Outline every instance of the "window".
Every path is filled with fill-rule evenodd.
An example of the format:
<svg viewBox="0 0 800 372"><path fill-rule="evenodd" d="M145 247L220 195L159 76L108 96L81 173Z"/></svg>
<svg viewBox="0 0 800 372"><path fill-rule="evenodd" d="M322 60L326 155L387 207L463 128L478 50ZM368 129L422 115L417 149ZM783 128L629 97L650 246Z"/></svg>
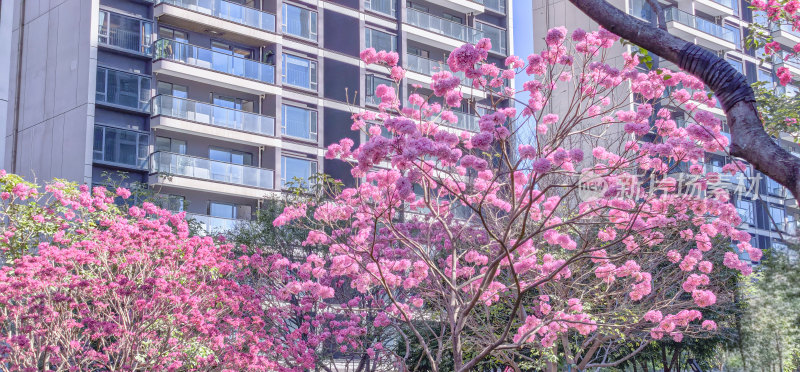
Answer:
<svg viewBox="0 0 800 372"><path fill-rule="evenodd" d="M366 47L371 47L378 51L382 50L389 51L396 51L397 49L396 36L388 33L372 29L366 28L365 31L365 35Z"/></svg>
<svg viewBox="0 0 800 372"><path fill-rule="evenodd" d="M282 156L281 171L281 184L283 188L290 186L297 187L299 182L305 183L309 182L309 178L317 173L317 162L312 160L286 156Z"/></svg>
<svg viewBox="0 0 800 372"><path fill-rule="evenodd" d="M742 50L741 37L741 33L739 27L732 25L726 24L725 23L724 28L732 33L733 37L733 41L735 45L736 49Z"/></svg>
<svg viewBox="0 0 800 372"><path fill-rule="evenodd" d="M773 230L777 225L777 229L783 231L785 223L785 211L782 206L773 205L769 205L768 209L769 215L769 220L767 221L767 225L768 229Z"/></svg>
<svg viewBox="0 0 800 372"><path fill-rule="evenodd" d="M771 72L758 69L757 75L757 79L759 82L763 82L767 83L766 86L770 88L772 87L774 82L773 77Z"/></svg>
<svg viewBox="0 0 800 372"><path fill-rule="evenodd" d="M309 109L288 105L283 105L282 120L282 134L289 136L317 141L318 129L317 112Z"/></svg>
<svg viewBox="0 0 800 372"><path fill-rule="evenodd" d="M249 153L233 150L211 147L209 150L209 159L217 161L242 165L252 165L253 155Z"/></svg>
<svg viewBox="0 0 800 372"><path fill-rule="evenodd" d="M506 34L506 30L487 24L479 22L475 22L475 28L483 33L485 38L489 38L491 40L492 46L491 50L502 54L506 54L506 45L507 41Z"/></svg>
<svg viewBox="0 0 800 372"><path fill-rule="evenodd" d="M396 14L396 6L395 4L396 0L365 0L364 5L365 9L381 13L394 17Z"/></svg>
<svg viewBox="0 0 800 372"><path fill-rule="evenodd" d="M93 148L93 160L116 165L121 165L139 169L144 168L147 160L148 154L149 135L146 133L107 126L95 125L94 131Z"/></svg>
<svg viewBox="0 0 800 372"><path fill-rule="evenodd" d="M413 55L429 59L430 57L429 51L416 47L412 46L408 46L407 48L407 52L409 55Z"/></svg>
<svg viewBox="0 0 800 372"><path fill-rule="evenodd" d="M753 202L749 200L740 199L736 201L736 205L737 211L743 222L751 225L755 225L754 216L754 206Z"/></svg>
<svg viewBox="0 0 800 372"><path fill-rule="evenodd" d="M373 75L366 75L366 88L365 99L367 104L377 105L380 104L380 99L375 96L375 89L380 85L385 85L391 87L393 86L393 81L391 80Z"/></svg>
<svg viewBox="0 0 800 372"><path fill-rule="evenodd" d="M288 54L284 54L283 63L283 74L282 78L283 83L294 86L308 89L317 90L317 62L307 59Z"/></svg>
<svg viewBox="0 0 800 372"><path fill-rule="evenodd" d="M188 43L188 34L185 32L165 27L161 26L159 29L158 34L159 38L169 39L184 43Z"/></svg>
<svg viewBox="0 0 800 372"><path fill-rule="evenodd" d="M213 202L209 202L208 215L215 217L233 219L237 218L237 206L235 205L225 203Z"/></svg>
<svg viewBox="0 0 800 372"><path fill-rule="evenodd" d="M424 12L429 12L429 8L416 2L407 1L407 7L412 9Z"/></svg>
<svg viewBox="0 0 800 372"><path fill-rule="evenodd" d="M186 205L184 196L168 194L163 197L162 207L175 213L184 211Z"/></svg>
<svg viewBox="0 0 800 372"><path fill-rule="evenodd" d="M282 31L284 33L312 40L317 40L317 13L313 11L284 3L282 10Z"/></svg>
<svg viewBox="0 0 800 372"><path fill-rule="evenodd" d="M771 195L780 196L782 196L783 187L778 183L765 175L762 177L765 179L766 183L766 192Z"/></svg>
<svg viewBox="0 0 800 372"><path fill-rule="evenodd" d="M463 20L462 17L461 17L447 13L443 13L442 18L458 24L463 24Z"/></svg>
<svg viewBox="0 0 800 372"><path fill-rule="evenodd" d="M150 92L151 81L149 77L106 68L98 66L97 69L96 92L96 102L105 103L143 111L149 110Z"/></svg>
<svg viewBox="0 0 800 372"><path fill-rule="evenodd" d="M182 140L178 140L166 137L156 137L155 149L156 151L169 152L180 154L186 154L187 146L186 141Z"/></svg>
<svg viewBox="0 0 800 372"><path fill-rule="evenodd" d="M737 70L740 74L744 74L744 70L743 63L740 61L729 58L726 58L726 61Z"/></svg>
<svg viewBox="0 0 800 372"><path fill-rule="evenodd" d="M98 42L104 44L113 46L141 53L150 54L152 32L153 26L152 22L142 20L110 12L104 10L100 10L98 24Z"/></svg>
<svg viewBox="0 0 800 372"><path fill-rule="evenodd" d="M157 95L169 95L181 98L188 98L188 89L186 86L165 82L159 81L157 84Z"/></svg>

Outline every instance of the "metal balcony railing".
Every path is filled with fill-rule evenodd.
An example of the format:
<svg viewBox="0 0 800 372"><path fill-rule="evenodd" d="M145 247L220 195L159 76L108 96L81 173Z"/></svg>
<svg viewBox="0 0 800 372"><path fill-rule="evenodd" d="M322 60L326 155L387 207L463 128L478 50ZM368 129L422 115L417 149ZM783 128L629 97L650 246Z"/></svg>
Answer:
<svg viewBox="0 0 800 372"><path fill-rule="evenodd" d="M157 0L156 5L163 3L210 15L219 18L251 27L271 32L275 32L276 26L276 15L238 4L222 0Z"/></svg>
<svg viewBox="0 0 800 372"><path fill-rule="evenodd" d="M155 44L155 59L167 59L198 67L204 68L248 79L260 81L265 83L274 84L275 80L275 66L248 59L205 48L168 39L160 39Z"/></svg>
<svg viewBox="0 0 800 372"><path fill-rule="evenodd" d="M483 32L459 23L455 22L413 9L407 9L406 20L408 24L466 42L475 44L484 36Z"/></svg>
<svg viewBox="0 0 800 372"><path fill-rule="evenodd" d="M691 27L708 34L730 42L735 43L735 37L732 31L727 29L708 20L703 19L682 11L674 7L664 9L665 19L668 22L673 21Z"/></svg>
<svg viewBox="0 0 800 372"><path fill-rule="evenodd" d="M150 173L193 178L266 189L274 189L274 170L218 161L181 154L166 152L156 152L151 155Z"/></svg>
<svg viewBox="0 0 800 372"><path fill-rule="evenodd" d="M275 118L257 114L197 101L166 95L160 95L153 98L153 116L160 115L225 128L233 129L256 134L270 136L275 136Z"/></svg>

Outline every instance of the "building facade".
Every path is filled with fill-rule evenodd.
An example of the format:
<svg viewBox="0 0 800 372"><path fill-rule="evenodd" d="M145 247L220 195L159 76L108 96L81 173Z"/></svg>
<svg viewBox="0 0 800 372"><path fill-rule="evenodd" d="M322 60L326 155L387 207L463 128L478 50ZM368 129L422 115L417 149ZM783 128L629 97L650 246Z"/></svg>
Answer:
<svg viewBox="0 0 800 372"><path fill-rule="evenodd" d="M745 0L660 0L669 32L709 50L722 57L747 77L750 83L763 82L781 94L795 95L798 91L797 83L793 82L785 87L777 85L776 70L784 63L790 68L796 81L800 81L800 64L790 61L773 64L758 51L748 47L744 41L753 23L767 25L766 16L752 12ZM723 179L723 185L731 192L732 198L744 222L742 227L753 236L751 245L763 249L771 248L785 249L787 243L796 242L798 213L797 203L785 188L748 166L746 176ZM534 41L543 40L549 28L565 25L570 30L580 27L596 28L597 24L566 0L533 0ZM646 0L611 0L612 4L634 16L652 22L656 16ZM770 31L774 40L780 42L785 50L789 50L800 41L800 33L789 28L772 27ZM704 164L707 172L721 172L723 166L734 160L723 153L706 153ZM783 147L800 157L800 148L787 137L774 139ZM725 122L725 114L719 106L712 109L703 107ZM664 60L656 61L654 67L677 69L675 65ZM677 107L661 106L673 109L673 117L680 125L683 115ZM628 47L620 46L609 55L619 55ZM637 102L632 98L630 104L633 109Z"/></svg>
<svg viewBox="0 0 800 372"><path fill-rule="evenodd" d="M376 85L393 83L384 68L363 65L358 53L365 48L397 51L408 74L400 84L400 96L404 101L417 83L426 94L431 74L442 69L449 51L467 42L490 37L493 47L489 60L500 66L511 51L511 0L104 0L70 0L52 1L15 0L3 2L0 30L8 29L9 60L0 62L0 73L8 74L9 87L0 86L0 112L6 120L4 169L45 182L55 177L92 185L145 183L169 199L169 208L186 211L210 230L230 228L239 220L252 219L264 197L280 193L287 183L322 171L351 185L356 182L345 163L323 159L325 147L350 136L357 145L366 138L350 130L352 112L377 108L374 92ZM477 131L477 115L487 109L480 96L457 113L456 130Z"/></svg>

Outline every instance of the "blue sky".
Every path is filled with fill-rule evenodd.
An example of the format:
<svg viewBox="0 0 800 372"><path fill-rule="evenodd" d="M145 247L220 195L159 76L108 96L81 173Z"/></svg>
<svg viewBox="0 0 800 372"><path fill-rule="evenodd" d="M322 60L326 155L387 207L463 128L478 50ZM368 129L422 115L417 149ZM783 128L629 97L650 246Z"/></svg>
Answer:
<svg viewBox="0 0 800 372"><path fill-rule="evenodd" d="M528 55L534 52L533 43L532 0L513 0L513 40L514 54L526 61ZM518 141L522 143L531 143L534 130L534 126L529 122L521 123L524 128L519 131ZM523 83L528 80L524 73L515 79L515 89L521 92ZM523 108L519 103L516 104L517 110L521 114ZM518 94L517 96L518 100L527 96Z"/></svg>

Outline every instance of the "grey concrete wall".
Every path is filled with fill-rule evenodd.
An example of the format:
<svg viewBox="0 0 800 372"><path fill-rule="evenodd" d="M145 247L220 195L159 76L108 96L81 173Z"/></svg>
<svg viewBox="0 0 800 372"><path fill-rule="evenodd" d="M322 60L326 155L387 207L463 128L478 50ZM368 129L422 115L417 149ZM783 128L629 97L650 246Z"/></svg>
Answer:
<svg viewBox="0 0 800 372"><path fill-rule="evenodd" d="M16 172L31 179L34 175L41 181L57 177L79 182L91 182L91 139L94 120L94 100L98 0L56 0L48 2L15 0L14 20L11 34L12 48L17 45L21 32L20 26L25 25L22 52L20 100L16 101L17 58L11 60L11 72L6 137L6 169L11 168L9 162L14 161ZM17 159L11 159L10 154L16 141L17 149ZM20 23L22 3L25 7L24 18ZM15 107L19 107L18 116L14 115Z"/></svg>
<svg viewBox="0 0 800 372"><path fill-rule="evenodd" d="M15 5L15 1L2 1L0 4L0 133L5 133L6 130L9 100L9 90L13 77L10 70L11 66L11 61L14 56L12 53L12 39L13 17ZM0 166L5 167L5 141L0 141Z"/></svg>

